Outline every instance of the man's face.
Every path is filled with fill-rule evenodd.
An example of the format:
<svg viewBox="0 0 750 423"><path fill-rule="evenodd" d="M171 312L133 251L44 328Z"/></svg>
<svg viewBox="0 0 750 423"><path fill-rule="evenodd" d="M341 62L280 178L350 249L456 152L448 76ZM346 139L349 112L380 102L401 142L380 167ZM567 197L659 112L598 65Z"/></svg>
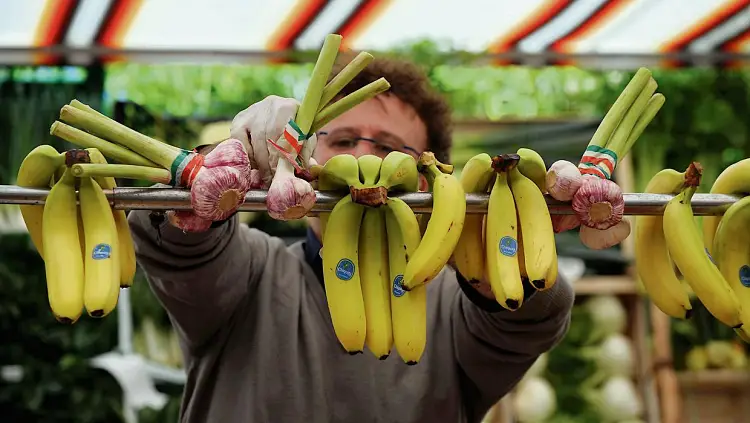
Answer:
<svg viewBox="0 0 750 423"><path fill-rule="evenodd" d="M397 150L411 154L416 158L428 148L426 125L418 116L413 108L392 95L385 94L366 101L346 112L320 130L314 156L315 160L322 165L330 158L339 154L351 154L357 157L368 154L384 157L392 150Z"/></svg>

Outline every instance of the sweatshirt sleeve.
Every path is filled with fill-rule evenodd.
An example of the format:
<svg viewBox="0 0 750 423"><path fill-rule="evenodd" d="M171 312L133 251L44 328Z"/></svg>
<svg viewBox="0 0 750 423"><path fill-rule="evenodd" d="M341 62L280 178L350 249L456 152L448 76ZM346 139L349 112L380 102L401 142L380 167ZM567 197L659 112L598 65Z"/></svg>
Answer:
<svg viewBox="0 0 750 423"><path fill-rule="evenodd" d="M455 295L450 305L454 352L462 377L462 393L470 414L479 419L495 403L514 387L538 357L555 346L564 336L569 326L574 294L570 284L559 278L554 286L547 290L533 293L518 310L511 312L501 308L491 311L469 298L463 290L454 288Z"/></svg>
<svg viewBox="0 0 750 423"><path fill-rule="evenodd" d="M135 246L137 262L144 272L153 291L168 313L173 324L189 348L197 348L204 344L231 315L237 307L257 285L270 249L268 235L240 224L236 215L219 226L200 233L186 233L165 221L155 226L151 224L150 211L130 211L128 218Z"/></svg>

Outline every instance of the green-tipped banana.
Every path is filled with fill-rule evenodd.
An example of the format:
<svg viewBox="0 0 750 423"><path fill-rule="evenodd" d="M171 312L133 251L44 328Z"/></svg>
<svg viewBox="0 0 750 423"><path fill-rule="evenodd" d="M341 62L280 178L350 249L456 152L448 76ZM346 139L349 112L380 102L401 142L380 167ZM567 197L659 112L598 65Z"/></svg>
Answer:
<svg viewBox="0 0 750 423"><path fill-rule="evenodd" d="M419 174L416 161L411 155L397 151L391 151L383 160L380 170L380 178L377 185L385 187L389 191L397 191L414 192L418 190L419 180Z"/></svg>
<svg viewBox="0 0 750 423"><path fill-rule="evenodd" d="M360 234L359 247L360 276L367 323L366 346L378 359L384 360L389 356L393 342L390 300L390 282L388 258L388 245L383 208L369 208L365 210Z"/></svg>
<svg viewBox="0 0 750 423"><path fill-rule="evenodd" d="M723 216L717 229L714 241L714 260L717 266L733 291L740 305L740 318L743 324L743 331L746 335L750 325L746 327L744 323L750 323L750 243L746 238L750 233L750 197L745 197L729 207Z"/></svg>
<svg viewBox="0 0 750 423"><path fill-rule="evenodd" d="M669 254L664 233L662 216L637 216L635 223L635 261L637 271L644 288L654 304L664 313L674 318L685 319L690 316L692 308L690 298L682 283L675 274L672 261ZM647 193L662 194L678 194L685 182L685 172L681 172L671 169L664 169L652 177L645 190Z"/></svg>
<svg viewBox="0 0 750 423"><path fill-rule="evenodd" d="M425 349L427 332L426 304L427 298L427 286L419 285L408 291L403 288L404 273L408 260L420 244L420 236L418 223L416 217L410 207L398 198L388 198L385 212L388 244L391 296L391 312L394 344L399 355L406 364L413 365L418 363Z"/></svg>
<svg viewBox="0 0 750 423"><path fill-rule="evenodd" d="M348 194L338 202L332 211L330 216L336 223L336 230L329 230L324 233L322 254L324 281L327 300L335 334L345 350L351 354L355 354L363 352L366 335L366 316L361 287L359 258L359 236L364 210L364 206L354 203Z"/></svg>
<svg viewBox="0 0 750 423"><path fill-rule="evenodd" d="M358 159L360 182L364 184L365 187L370 187L375 185L380 174L381 164L383 160L379 157L374 155L362 155Z"/></svg>
<svg viewBox="0 0 750 423"><path fill-rule="evenodd" d="M60 153L53 147L49 145L41 145L30 151L23 161L19 169L16 180L18 186L26 188L42 188L49 189L56 171L65 165L65 153ZM20 210L31 239L41 257L44 258L42 229L44 205L19 205Z"/></svg>
<svg viewBox="0 0 750 423"><path fill-rule="evenodd" d="M741 327L742 323L740 317L740 305L732 289L719 270L706 253L703 247L701 236L695 222L691 204L691 200L698 187L700 178L700 170L691 165L686 180L685 186L680 193L671 199L665 207L663 222L664 232L670 256L682 274L697 296L709 312L721 322L733 328ZM692 172L696 172L698 176L691 176Z"/></svg>
<svg viewBox="0 0 750 423"><path fill-rule="evenodd" d="M323 191L336 191L349 193L350 187L362 187L359 176L359 168L358 159L354 156L350 154L340 154L330 158L321 168L317 181L317 189ZM330 213L319 213L319 217L321 226L321 234L325 234L327 223Z"/></svg>
<svg viewBox="0 0 750 423"><path fill-rule="evenodd" d="M486 214L467 214L465 218L464 227L453 254L453 260L457 270L469 283L477 283L483 280L485 275L484 221ZM471 158L464 166L461 172L460 181L465 192L487 194L490 183L494 180L495 173L492 167L492 160L488 153L480 153Z"/></svg>
<svg viewBox="0 0 750 423"><path fill-rule="evenodd" d="M519 148L517 152L520 157L517 167L521 173L535 183L539 188L542 193L546 193L546 175L547 171L545 163L542 157L536 151L526 148Z"/></svg>

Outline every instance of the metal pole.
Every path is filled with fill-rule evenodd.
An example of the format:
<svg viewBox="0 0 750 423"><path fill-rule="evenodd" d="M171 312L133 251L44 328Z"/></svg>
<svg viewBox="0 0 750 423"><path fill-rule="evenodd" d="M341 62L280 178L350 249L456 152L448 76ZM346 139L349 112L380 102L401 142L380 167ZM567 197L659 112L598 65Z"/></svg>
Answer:
<svg viewBox="0 0 750 423"><path fill-rule="evenodd" d="M140 188L124 187L104 191L115 209L139 210L190 210L190 190L179 188ZM669 195L638 193L624 193L625 215L661 215L667 203L673 196ZM11 185L0 185L0 204L17 204L40 205L44 203L49 190L24 188ZM735 196L715 194L694 194L692 201L694 215L721 215L733 203L739 199ZM430 213L432 209L432 193L402 193L393 195L403 200L417 213ZM265 203L267 190L254 190L247 193L245 203L240 206L239 211L266 211ZM311 211L316 212L330 211L343 194L318 191L316 204ZM467 213L487 213L488 194L466 194ZM557 201L547 196L547 202L551 214L573 214L570 203Z"/></svg>

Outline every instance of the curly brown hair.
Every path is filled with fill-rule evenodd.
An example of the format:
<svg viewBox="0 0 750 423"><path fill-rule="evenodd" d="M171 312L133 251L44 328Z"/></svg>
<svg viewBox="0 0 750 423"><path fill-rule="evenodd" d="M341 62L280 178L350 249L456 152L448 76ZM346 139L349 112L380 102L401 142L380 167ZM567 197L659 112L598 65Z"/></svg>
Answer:
<svg viewBox="0 0 750 423"><path fill-rule="evenodd" d="M441 162L448 163L452 142L452 131L451 110L445 98L431 86L426 73L414 63L396 58L379 57L373 59L350 83L345 86L339 94L339 98L351 93L380 78L384 77L390 84L390 89L381 95L394 95L400 100L414 109L419 117L425 124L427 129L428 149L433 152ZM337 61L332 73L332 77L342 70L345 65L351 61L353 55L345 54Z"/></svg>

